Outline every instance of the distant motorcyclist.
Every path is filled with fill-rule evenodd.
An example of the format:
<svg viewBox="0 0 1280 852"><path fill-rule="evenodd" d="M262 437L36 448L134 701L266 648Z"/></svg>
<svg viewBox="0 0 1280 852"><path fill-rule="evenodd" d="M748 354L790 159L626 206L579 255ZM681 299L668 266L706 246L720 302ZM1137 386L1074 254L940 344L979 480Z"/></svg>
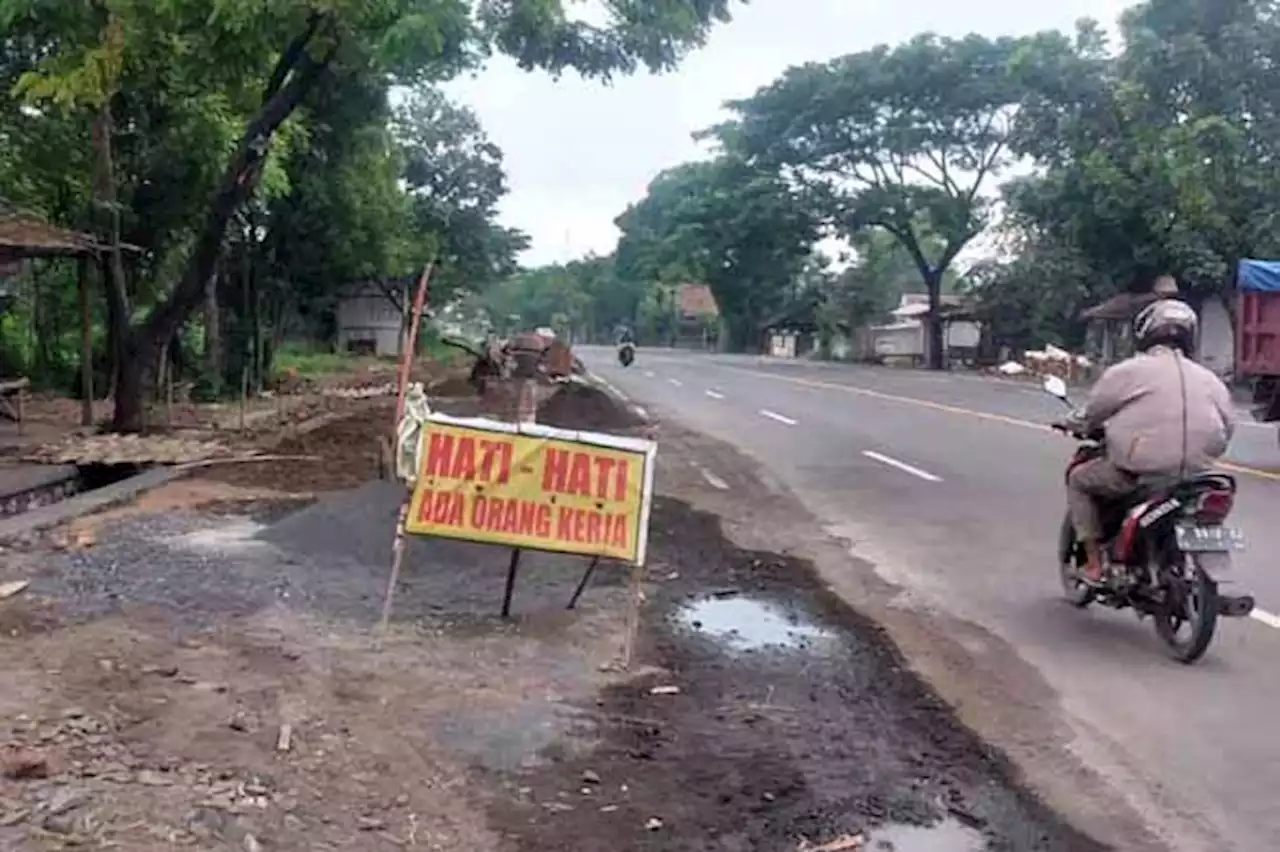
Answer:
<svg viewBox="0 0 1280 852"><path fill-rule="evenodd" d="M1103 532L1098 502L1122 500L1149 482L1186 477L1209 468L1225 453L1235 426L1229 390L1214 373L1190 359L1195 347L1197 320L1194 309L1172 296L1163 295L1140 312L1133 324L1136 355L1107 369L1093 387L1085 406L1058 427L1080 434L1105 432L1107 456L1077 466L1068 477L1068 502L1072 520L1086 553L1085 580L1096 585L1106 581L1107 568L1102 548Z"/></svg>
<svg viewBox="0 0 1280 852"><path fill-rule="evenodd" d="M617 346L617 351L619 363L624 367L629 366L634 359L636 349L633 335L629 327L624 327L618 335Z"/></svg>

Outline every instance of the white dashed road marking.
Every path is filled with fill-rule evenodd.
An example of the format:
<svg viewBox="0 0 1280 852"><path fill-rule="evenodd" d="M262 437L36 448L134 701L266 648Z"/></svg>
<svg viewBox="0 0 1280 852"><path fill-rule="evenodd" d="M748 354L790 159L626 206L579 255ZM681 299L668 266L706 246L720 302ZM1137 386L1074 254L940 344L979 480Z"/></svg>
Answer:
<svg viewBox="0 0 1280 852"><path fill-rule="evenodd" d="M1263 624L1276 629L1280 629L1280 617L1272 613L1255 608L1250 614L1251 618L1258 621Z"/></svg>
<svg viewBox="0 0 1280 852"><path fill-rule="evenodd" d="M924 480L932 482L942 482L941 478L925 471L888 456L872 451L865 451L861 453L866 457L897 469Z"/></svg>
<svg viewBox="0 0 1280 852"><path fill-rule="evenodd" d="M668 381L674 386L680 387L683 383L679 380L671 377Z"/></svg>
<svg viewBox="0 0 1280 852"><path fill-rule="evenodd" d="M645 371L644 375L645 375L646 378L655 378L655 373L652 371Z"/></svg>
<svg viewBox="0 0 1280 852"><path fill-rule="evenodd" d="M760 409L759 413L763 416L789 426L794 426L799 422L795 420L767 409Z"/></svg>
<svg viewBox="0 0 1280 852"><path fill-rule="evenodd" d="M704 392L710 398L718 400L722 400L725 398L724 395L716 391L708 389Z"/></svg>

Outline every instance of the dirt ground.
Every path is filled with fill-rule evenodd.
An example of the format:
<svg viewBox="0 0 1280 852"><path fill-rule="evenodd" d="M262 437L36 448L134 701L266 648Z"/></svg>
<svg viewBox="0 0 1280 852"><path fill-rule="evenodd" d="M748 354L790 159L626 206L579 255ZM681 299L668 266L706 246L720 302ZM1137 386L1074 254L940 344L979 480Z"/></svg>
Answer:
<svg viewBox="0 0 1280 852"><path fill-rule="evenodd" d="M683 472L693 461L680 431L663 430L645 604L632 671L620 671L627 601L626 568L603 566L576 611L564 608L585 567L582 560L545 555L528 556L517 581L514 619L498 618L507 554L490 548L431 540L411 541L390 632L378 642L372 634L383 600L399 486L371 480L390 413L385 403L370 402L357 414L285 442L277 451L324 456L324 463L226 466L174 483L101 517L80 520L80 546L31 546L0 565L0 581L30 580L28 589L0 602L0 850L108 849L373 850L851 850L1096 850L1099 846L1071 831L1011 783L1004 761L975 740L903 665L882 634L823 589L807 563L774 553L742 551L726 538L717 517L692 509ZM632 431L642 428L625 409L610 413L597 391L574 389L543 403L539 414L562 425ZM745 494L764 489L745 465L722 472Z"/></svg>

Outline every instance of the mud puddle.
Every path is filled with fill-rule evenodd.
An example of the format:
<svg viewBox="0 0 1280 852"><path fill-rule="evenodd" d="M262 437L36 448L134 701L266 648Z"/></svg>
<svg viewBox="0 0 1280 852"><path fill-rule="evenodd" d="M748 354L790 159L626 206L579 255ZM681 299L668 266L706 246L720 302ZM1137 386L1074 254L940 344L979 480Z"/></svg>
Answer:
<svg viewBox="0 0 1280 852"><path fill-rule="evenodd" d="M948 819L931 826L901 825L887 825L866 833L864 849L874 852L981 852L988 847L982 834L953 819Z"/></svg>
<svg viewBox="0 0 1280 852"><path fill-rule="evenodd" d="M677 612L676 621L686 628L703 634L732 651L749 651L771 649L807 649L835 640L834 633L775 604L758 599L736 596L708 596L694 601Z"/></svg>
<svg viewBox="0 0 1280 852"><path fill-rule="evenodd" d="M663 496L655 501L651 527L654 561L671 567L671 578L652 586L634 652L639 665L652 672L609 687L586 709L595 720L577 749L560 748L515 774L476 769L514 794L491 802L491 822L509 838L504 852L600 852L602 836L616 852L796 852L861 837L857 852L1101 852L1106 848L1072 830L1013 782L1004 760L960 725L948 706L911 674L881 631L831 595L806 562L779 554L741 551L725 538L718 519Z"/></svg>

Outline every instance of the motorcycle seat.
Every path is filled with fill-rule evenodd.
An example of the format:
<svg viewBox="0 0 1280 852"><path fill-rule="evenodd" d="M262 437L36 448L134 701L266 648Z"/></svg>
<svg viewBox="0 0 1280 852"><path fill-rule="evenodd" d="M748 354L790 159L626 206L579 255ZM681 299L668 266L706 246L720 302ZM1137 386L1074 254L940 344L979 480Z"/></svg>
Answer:
<svg viewBox="0 0 1280 852"><path fill-rule="evenodd" d="M1205 471L1182 479L1163 476L1140 478L1139 489L1118 502L1126 510L1149 500L1165 498L1181 491L1218 490L1236 491L1235 479L1229 475L1210 471Z"/></svg>

